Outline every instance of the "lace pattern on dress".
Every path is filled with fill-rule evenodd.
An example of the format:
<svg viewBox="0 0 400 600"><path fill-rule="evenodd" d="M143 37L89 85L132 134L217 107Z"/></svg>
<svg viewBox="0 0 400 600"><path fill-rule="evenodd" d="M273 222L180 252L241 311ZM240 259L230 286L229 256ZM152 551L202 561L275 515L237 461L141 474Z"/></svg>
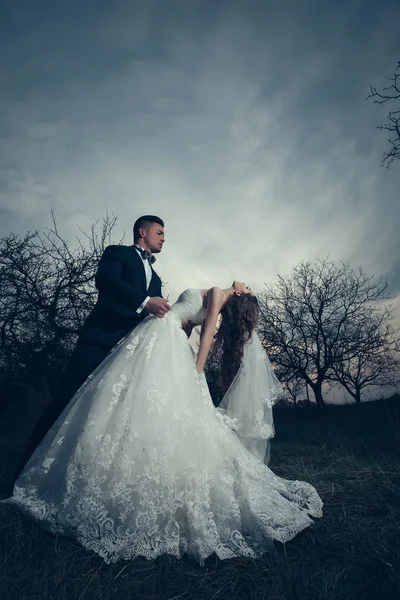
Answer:
<svg viewBox="0 0 400 600"><path fill-rule="evenodd" d="M311 516L321 517L322 503L315 489L307 482L282 480L246 449L232 429L235 424L214 409L204 374L197 375L192 352L180 327L180 316L199 310L199 296L190 291L181 302L181 306L163 319L148 317L120 343L73 398L31 459L15 485L13 498L7 501L16 505L54 532L70 536L99 555L108 563L141 555L151 559L165 553L178 557L187 555L202 564L214 551L220 559L242 556L254 558L269 549L274 541L286 542L312 523Z"/></svg>

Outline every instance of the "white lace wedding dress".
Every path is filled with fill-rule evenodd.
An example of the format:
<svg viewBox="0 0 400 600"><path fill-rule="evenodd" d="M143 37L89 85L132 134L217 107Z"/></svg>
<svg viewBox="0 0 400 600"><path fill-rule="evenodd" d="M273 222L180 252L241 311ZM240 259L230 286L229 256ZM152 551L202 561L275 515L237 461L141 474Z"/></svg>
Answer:
<svg viewBox="0 0 400 600"><path fill-rule="evenodd" d="M255 557L266 551L275 541L286 542L312 523L310 516L321 517L322 503L315 489L307 482L282 480L249 451L215 408L210 397L204 375L197 375L193 354L185 334L180 328L181 320L203 321L204 315L200 290L186 290L163 319L148 317L120 342L78 391L31 458L15 485L13 497L5 501L18 506L53 532L70 536L86 548L94 551L108 563L141 555L151 559L166 553L180 557L187 555L201 563L214 552L222 559L238 556Z"/></svg>

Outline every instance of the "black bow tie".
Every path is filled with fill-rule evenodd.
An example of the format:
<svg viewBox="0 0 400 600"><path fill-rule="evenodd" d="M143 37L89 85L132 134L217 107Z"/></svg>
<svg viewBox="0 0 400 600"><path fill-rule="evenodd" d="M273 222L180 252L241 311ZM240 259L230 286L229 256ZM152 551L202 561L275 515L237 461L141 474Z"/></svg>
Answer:
<svg viewBox="0 0 400 600"><path fill-rule="evenodd" d="M156 259L152 254L152 253L147 250L135 245L135 248L139 251L141 255L143 260L148 260L151 266L156 260Z"/></svg>

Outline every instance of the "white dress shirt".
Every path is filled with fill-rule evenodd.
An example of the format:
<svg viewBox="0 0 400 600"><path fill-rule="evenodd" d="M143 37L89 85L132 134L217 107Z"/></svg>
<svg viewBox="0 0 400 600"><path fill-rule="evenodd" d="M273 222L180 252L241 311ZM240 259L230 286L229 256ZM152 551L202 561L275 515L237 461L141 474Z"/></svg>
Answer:
<svg viewBox="0 0 400 600"><path fill-rule="evenodd" d="M137 252L143 263L146 279L146 291L148 290L152 277L152 271L151 266L149 260L145 259L143 259L143 257L139 249L140 246L137 244L135 244L135 248ZM139 315L140 314L150 299L148 295L136 311Z"/></svg>

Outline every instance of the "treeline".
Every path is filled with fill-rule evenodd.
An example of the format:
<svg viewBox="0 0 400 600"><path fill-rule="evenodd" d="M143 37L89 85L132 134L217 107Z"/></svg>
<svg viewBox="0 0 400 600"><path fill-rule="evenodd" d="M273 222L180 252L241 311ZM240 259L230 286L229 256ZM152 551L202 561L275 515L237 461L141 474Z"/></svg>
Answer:
<svg viewBox="0 0 400 600"><path fill-rule="evenodd" d="M60 233L55 217L52 212L52 226L41 231L28 232L23 236L13 233L0 240L0 411L18 395L29 395L36 392L47 397L55 393L59 379L72 351L79 331L87 315L95 303L97 294L94 285L94 274L103 249L111 243L117 218L108 214L93 224L89 232L80 231L74 244L68 243Z"/></svg>
<svg viewBox="0 0 400 600"><path fill-rule="evenodd" d="M386 281L368 276L362 269L355 271L347 264L318 260L314 263L299 263L288 277L279 276L276 283L265 286L259 297L261 309L260 331L265 347L289 397L295 402L312 392L318 405L324 405L323 391L327 386L342 386L359 403L367 387L373 385L383 387L395 386L398 380L399 352L399 333L393 326L393 309L388 301ZM16 394L39 393L47 397L53 394L76 340L77 333L95 302L94 275L98 261L105 247L114 241L116 217L107 215L93 224L89 232L80 231L74 245L70 243L60 234L54 214L51 227L41 231L29 232L23 236L13 233L0 240L0 410L15 399ZM208 370L211 392L216 399L219 393L216 369L210 363Z"/></svg>

